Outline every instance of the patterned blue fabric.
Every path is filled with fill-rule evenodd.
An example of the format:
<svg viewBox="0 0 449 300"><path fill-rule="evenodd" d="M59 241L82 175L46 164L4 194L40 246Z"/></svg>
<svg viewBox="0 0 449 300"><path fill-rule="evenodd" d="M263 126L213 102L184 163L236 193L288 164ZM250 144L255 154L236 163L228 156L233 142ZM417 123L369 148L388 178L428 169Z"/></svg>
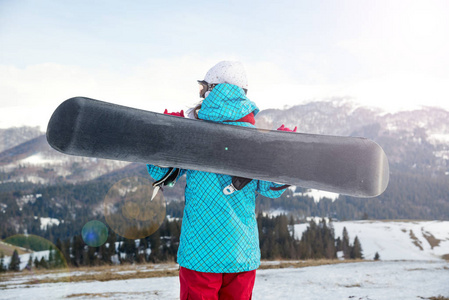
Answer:
<svg viewBox="0 0 449 300"><path fill-rule="evenodd" d="M201 109L198 114L198 117L203 120L213 121L219 123L225 123L223 121L238 120L253 112L255 116L259 111L255 103L249 100L242 89L237 86L229 84L218 84L203 101ZM254 127L254 125L248 123L240 122L235 125L250 127Z"/></svg>
<svg viewBox="0 0 449 300"><path fill-rule="evenodd" d="M182 170L182 174L186 174L185 204L178 255L178 262L180 266L196 271L216 273L233 273L253 270L258 268L260 264L260 255L258 231L255 212L256 192L268 197L275 198L279 197L285 190L275 191L269 188L282 186L281 185L259 180L253 180L241 190L229 195L223 195L223 189L231 183L232 176L191 170ZM254 103L247 99L242 89L228 84L219 84L203 102L202 108L199 113L199 118L219 122L230 120L237 120L252 112L256 114L258 110ZM169 169L148 165L148 172L156 180L160 180ZM225 122L229 124L253 127L251 124L238 122Z"/></svg>

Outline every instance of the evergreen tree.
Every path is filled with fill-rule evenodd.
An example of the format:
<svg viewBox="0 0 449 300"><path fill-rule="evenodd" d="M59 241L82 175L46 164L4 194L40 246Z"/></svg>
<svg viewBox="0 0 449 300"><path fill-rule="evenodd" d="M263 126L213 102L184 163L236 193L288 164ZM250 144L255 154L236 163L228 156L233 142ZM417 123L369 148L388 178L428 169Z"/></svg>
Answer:
<svg viewBox="0 0 449 300"><path fill-rule="evenodd" d="M54 256L54 268L62 268L66 266L66 261L62 252L57 249L55 249Z"/></svg>
<svg viewBox="0 0 449 300"><path fill-rule="evenodd" d="M375 261L380 260L380 256L378 252L376 252L374 258Z"/></svg>
<svg viewBox="0 0 449 300"><path fill-rule="evenodd" d="M149 240L151 249L151 253L149 257L149 261L153 263L157 263L160 261L161 255L161 249L160 251L161 245L160 232L158 229L157 231L150 236L149 235Z"/></svg>
<svg viewBox="0 0 449 300"><path fill-rule="evenodd" d="M6 267L4 263L4 253L2 252L0 252L0 272L4 272L6 271Z"/></svg>
<svg viewBox="0 0 449 300"><path fill-rule="evenodd" d="M82 265L84 260L84 242L82 241L82 237L79 235L75 235L77 236L74 236L71 249L72 249L72 264L77 267Z"/></svg>
<svg viewBox="0 0 449 300"><path fill-rule="evenodd" d="M63 263L61 262L63 259L64 258L60 256L63 256L64 245L61 240L61 239L58 238L56 241L56 244L55 259L57 267L60 267Z"/></svg>
<svg viewBox="0 0 449 300"><path fill-rule="evenodd" d="M71 259L70 254L71 243L70 239L66 239L63 243L62 248L60 249L62 253L64 260L67 264L69 264L71 263Z"/></svg>
<svg viewBox="0 0 449 300"><path fill-rule="evenodd" d="M52 246L50 246L49 251L49 257L47 263L48 268L53 268L55 264L54 254L54 250Z"/></svg>
<svg viewBox="0 0 449 300"><path fill-rule="evenodd" d="M30 254L28 262L26 266L27 271L28 270L31 270L32 269L33 261L33 256L34 255Z"/></svg>
<svg viewBox="0 0 449 300"><path fill-rule="evenodd" d="M146 261L145 253L147 248L148 248L148 242L145 238L141 238L139 241L139 245L136 250L136 262L139 263Z"/></svg>
<svg viewBox="0 0 449 300"><path fill-rule="evenodd" d="M9 270L12 271L20 271L20 263L21 263L19 255L17 250L15 249L11 258L11 261L9 266Z"/></svg>
<svg viewBox="0 0 449 300"><path fill-rule="evenodd" d="M41 268L48 269L49 267L48 263L43 256L42 258L41 256L41 260L39 262L39 268Z"/></svg>
<svg viewBox="0 0 449 300"><path fill-rule="evenodd" d="M356 235L354 242L354 244L351 250L351 259L363 259L363 256L362 249L361 245L357 236Z"/></svg>
<svg viewBox="0 0 449 300"><path fill-rule="evenodd" d="M111 258L109 254L108 245L107 243L103 244L99 247L99 254L101 262L101 263L105 263L107 264L111 263Z"/></svg>
<svg viewBox="0 0 449 300"><path fill-rule="evenodd" d="M336 251L337 253L336 247L335 236L333 227L331 222L328 227L324 219L322 221L322 229L323 233L322 235L324 247L324 257L328 259L332 259L336 258Z"/></svg>
<svg viewBox="0 0 449 300"><path fill-rule="evenodd" d="M327 225L324 219L317 224L313 221L309 222L309 226L302 236L299 247L300 251L300 259L321 259L323 258L332 259L336 258L335 236L334 235L333 227Z"/></svg>
<svg viewBox="0 0 449 300"><path fill-rule="evenodd" d="M343 230L343 236L341 244L341 251L343 251L343 257L346 259L350 259L351 253L351 248L349 240L349 236L346 227L344 227Z"/></svg>
<svg viewBox="0 0 449 300"><path fill-rule="evenodd" d="M97 247L87 247L87 251L85 254L85 256L84 265L89 266L93 266L98 265L98 258Z"/></svg>
<svg viewBox="0 0 449 300"><path fill-rule="evenodd" d="M34 260L34 265L36 269L39 269L40 268L39 261L37 257L35 257Z"/></svg>
<svg viewBox="0 0 449 300"><path fill-rule="evenodd" d="M120 251L125 253L125 259L128 263L132 263L135 261L136 257L137 249L135 240L131 239L125 239L123 244L121 245L120 250Z"/></svg>
<svg viewBox="0 0 449 300"><path fill-rule="evenodd" d="M108 261L112 262L112 256L114 256L117 252L116 250L117 236L115 233L111 232L111 234L109 234L107 242L108 245L107 249L107 253Z"/></svg>
<svg viewBox="0 0 449 300"><path fill-rule="evenodd" d="M342 242L340 237L339 236L336 240L336 251L342 251Z"/></svg>

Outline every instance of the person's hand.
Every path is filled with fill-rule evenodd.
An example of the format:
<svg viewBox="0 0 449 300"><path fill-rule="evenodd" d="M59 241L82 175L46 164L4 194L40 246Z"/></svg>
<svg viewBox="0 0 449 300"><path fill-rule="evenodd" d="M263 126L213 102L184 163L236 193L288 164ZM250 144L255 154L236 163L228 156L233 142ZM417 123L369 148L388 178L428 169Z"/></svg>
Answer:
<svg viewBox="0 0 449 300"><path fill-rule="evenodd" d="M276 130L282 131L295 132L297 131L297 126L294 126L296 127L292 130L284 126L284 124L281 124L283 125Z"/></svg>
<svg viewBox="0 0 449 300"><path fill-rule="evenodd" d="M169 110L165 109L164 114L175 116L181 117L185 117L184 115L184 111L182 110L179 112L174 112L168 113L168 111Z"/></svg>

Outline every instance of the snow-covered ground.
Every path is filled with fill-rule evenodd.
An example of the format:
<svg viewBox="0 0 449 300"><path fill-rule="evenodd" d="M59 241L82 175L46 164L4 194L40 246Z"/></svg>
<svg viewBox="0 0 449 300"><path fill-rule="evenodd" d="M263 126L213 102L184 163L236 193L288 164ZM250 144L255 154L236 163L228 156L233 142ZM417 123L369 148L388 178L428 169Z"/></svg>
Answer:
<svg viewBox="0 0 449 300"><path fill-rule="evenodd" d="M377 262L365 262L300 268L261 270L257 272L253 300L290 299L357 299L374 300L408 299L413 300L439 296L449 297L449 263L442 261L381 261ZM77 282L68 283L22 284L17 281L5 281L0 283L0 299L61 299L69 297L75 299L179 299L179 282L177 277L165 277L161 278L135 279L128 280Z"/></svg>
<svg viewBox="0 0 449 300"><path fill-rule="evenodd" d="M258 270L254 292L253 300L290 299L362 299L366 300L393 299L426 299L439 296L449 297L449 262L444 260L442 256L449 253L449 221L350 221L333 223L336 235L341 237L343 228L347 229L351 244L358 235L365 258L370 261L313 267ZM83 271L73 269L50 275L36 275L27 270L15 274L10 278L0 277L0 299L60 299L68 297L75 299L179 299L179 283L177 277L172 277L103 281L91 281L52 283L38 283L48 276L80 276L84 272L90 274L95 271ZM295 234L299 237L309 224L295 225ZM371 261L377 251L380 255L381 261ZM154 268L158 270L165 268L173 270L176 266L162 266ZM142 267L136 266L134 272L139 272L143 272ZM276 264L276 262L265 262L265 264ZM125 272L133 272L131 268ZM27 261L24 256L22 261Z"/></svg>
<svg viewBox="0 0 449 300"><path fill-rule="evenodd" d="M356 235L361 242L363 253L365 259L373 259L376 252L378 252L382 260L441 260L443 255L449 255L449 221L358 221L332 222L334 228L336 237L342 237L343 228L346 227L351 242L352 244ZM306 230L308 224L295 225L295 233L298 238L301 238L302 232Z"/></svg>

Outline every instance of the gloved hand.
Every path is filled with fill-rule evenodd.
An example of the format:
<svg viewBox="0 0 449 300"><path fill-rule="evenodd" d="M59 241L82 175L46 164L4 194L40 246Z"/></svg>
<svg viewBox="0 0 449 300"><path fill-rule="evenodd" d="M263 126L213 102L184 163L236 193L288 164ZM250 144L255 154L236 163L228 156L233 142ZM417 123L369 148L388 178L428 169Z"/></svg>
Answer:
<svg viewBox="0 0 449 300"><path fill-rule="evenodd" d="M165 109L164 114L175 116L182 117L186 117L184 116L184 112L182 109L180 112L176 112L168 113L168 111L169 110Z"/></svg>
<svg viewBox="0 0 449 300"><path fill-rule="evenodd" d="M295 132L297 131L297 126L294 126L296 127L292 130L284 126L284 124L281 124L283 125L276 130L282 131Z"/></svg>

